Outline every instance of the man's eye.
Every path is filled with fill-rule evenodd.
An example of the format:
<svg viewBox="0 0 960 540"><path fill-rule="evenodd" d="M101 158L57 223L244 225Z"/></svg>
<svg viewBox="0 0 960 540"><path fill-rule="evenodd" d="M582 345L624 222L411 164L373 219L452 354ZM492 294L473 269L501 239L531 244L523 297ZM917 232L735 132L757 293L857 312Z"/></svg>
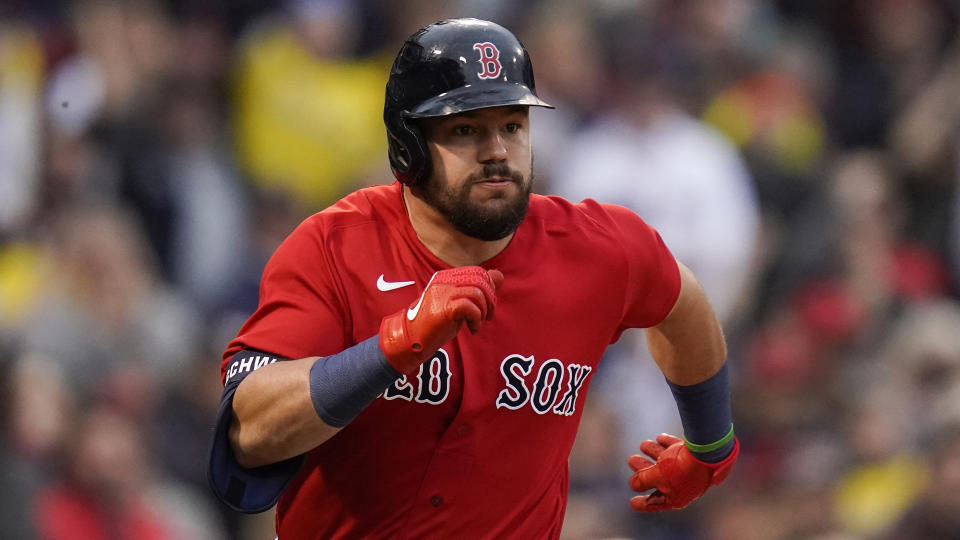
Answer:
<svg viewBox="0 0 960 540"><path fill-rule="evenodd" d="M453 128L453 134L459 136L463 136L468 135L472 133L472 128L469 126L457 126Z"/></svg>
<svg viewBox="0 0 960 540"><path fill-rule="evenodd" d="M521 124L517 123L509 123L506 127L507 132L511 133L515 133L519 131L522 127Z"/></svg>

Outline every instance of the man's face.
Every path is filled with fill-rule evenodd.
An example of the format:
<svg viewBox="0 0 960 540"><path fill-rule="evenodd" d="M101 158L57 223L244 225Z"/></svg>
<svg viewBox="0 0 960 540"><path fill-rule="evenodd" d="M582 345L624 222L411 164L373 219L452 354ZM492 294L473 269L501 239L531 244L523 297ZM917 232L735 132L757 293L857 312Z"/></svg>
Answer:
<svg viewBox="0 0 960 540"><path fill-rule="evenodd" d="M525 215L532 186L532 154L530 146L528 108L524 106L507 106L482 109L454 115L425 119L421 126L426 137L433 164L433 173L423 185L417 188L416 194L446 217L458 231L472 237L489 241L502 239L516 230Z"/></svg>

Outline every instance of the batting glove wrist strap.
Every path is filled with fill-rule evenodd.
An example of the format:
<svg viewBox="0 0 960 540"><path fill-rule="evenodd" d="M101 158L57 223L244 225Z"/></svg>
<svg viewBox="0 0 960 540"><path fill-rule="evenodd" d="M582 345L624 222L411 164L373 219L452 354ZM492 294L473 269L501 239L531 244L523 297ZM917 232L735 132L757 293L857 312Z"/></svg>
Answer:
<svg viewBox="0 0 960 540"><path fill-rule="evenodd" d="M740 449L739 440L732 433L732 426L731 428L731 435L733 442L733 448L731 452L726 458L719 462L714 463L703 461L694 457L697 462L713 471L711 484L718 485L724 481L730 474L734 464L738 457Z"/></svg>

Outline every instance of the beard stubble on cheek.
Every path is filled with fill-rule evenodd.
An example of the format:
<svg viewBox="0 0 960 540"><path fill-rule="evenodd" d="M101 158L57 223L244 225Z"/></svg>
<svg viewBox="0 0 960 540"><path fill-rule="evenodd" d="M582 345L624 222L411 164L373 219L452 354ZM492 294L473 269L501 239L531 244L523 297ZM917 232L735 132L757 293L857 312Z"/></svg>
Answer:
<svg viewBox="0 0 960 540"><path fill-rule="evenodd" d="M419 196L438 211L460 232L471 237L487 241L499 240L514 232L526 215L533 178L525 179L522 173L511 168L505 164L488 164L480 171L471 175L457 188L451 187L447 181L434 175L428 178L423 187L419 189ZM511 190L495 191L485 201L473 201L472 196L474 186L488 178L507 178L517 186L515 194L511 196Z"/></svg>

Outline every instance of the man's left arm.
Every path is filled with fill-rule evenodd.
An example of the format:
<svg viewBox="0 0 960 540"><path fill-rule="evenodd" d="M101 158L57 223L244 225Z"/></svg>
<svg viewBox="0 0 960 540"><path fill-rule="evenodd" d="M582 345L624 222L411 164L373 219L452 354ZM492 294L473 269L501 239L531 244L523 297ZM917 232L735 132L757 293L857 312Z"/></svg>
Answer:
<svg viewBox="0 0 960 540"><path fill-rule="evenodd" d="M719 484L727 477L739 452L739 444L733 432L728 375L726 367L726 346L721 327L707 298L692 272L679 262L681 284L678 298L666 318L656 326L647 329L648 344L653 357L666 379L676 400L684 430L685 440L666 434L641 444L641 450L654 461L639 455L630 456L628 463L635 472L630 480L631 487L639 493L653 489L652 493L635 497L631 501L631 506L638 511L651 512L684 507L704 493L712 485Z"/></svg>
<svg viewBox="0 0 960 540"><path fill-rule="evenodd" d="M702 382L718 372L726 362L726 345L720 324L703 290L692 272L684 264L678 263L681 284L678 298L666 318L656 326L647 329L648 344L654 359L667 380L677 385L692 385Z"/></svg>

